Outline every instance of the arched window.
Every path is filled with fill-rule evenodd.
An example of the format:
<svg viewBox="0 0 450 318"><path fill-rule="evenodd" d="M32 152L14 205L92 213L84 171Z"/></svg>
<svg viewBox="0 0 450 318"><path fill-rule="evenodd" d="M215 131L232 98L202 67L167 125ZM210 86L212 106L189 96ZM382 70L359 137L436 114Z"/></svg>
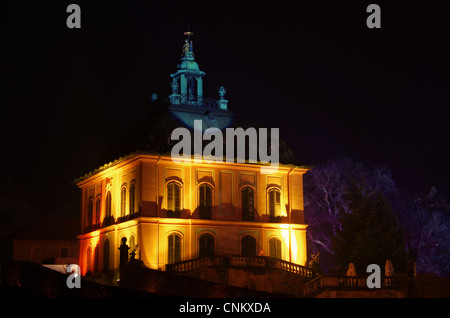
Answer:
<svg viewBox="0 0 450 318"><path fill-rule="evenodd" d="M269 218L270 222L275 222L279 221L279 217L281 216L281 209L280 196L281 198L280 191L277 189L270 189L268 193L269 199Z"/></svg>
<svg viewBox="0 0 450 318"><path fill-rule="evenodd" d="M120 216L123 217L124 217L126 213L126 188L124 185L121 189L121 199Z"/></svg>
<svg viewBox="0 0 450 318"><path fill-rule="evenodd" d="M202 184L199 188L199 218L202 219L211 219L212 217L212 188L210 185L206 184Z"/></svg>
<svg viewBox="0 0 450 318"><path fill-rule="evenodd" d="M215 252L215 238L212 234L206 233L199 236L199 257L203 257L214 256Z"/></svg>
<svg viewBox="0 0 450 318"><path fill-rule="evenodd" d="M111 217L112 205L112 200L111 193L109 190L106 195L105 210L105 217L107 218Z"/></svg>
<svg viewBox="0 0 450 318"><path fill-rule="evenodd" d="M101 204L101 198L99 195L96 199L95 206L95 223L97 226L100 222Z"/></svg>
<svg viewBox="0 0 450 318"><path fill-rule="evenodd" d="M181 236L177 234L172 234L168 236L168 264L172 264L176 263L181 262Z"/></svg>
<svg viewBox="0 0 450 318"><path fill-rule="evenodd" d="M99 264L99 245L96 245L94 251L94 273L98 273L100 269Z"/></svg>
<svg viewBox="0 0 450 318"><path fill-rule="evenodd" d="M180 217L180 211L181 195L180 197L181 188L179 184L175 182L171 182L167 184L167 216L170 217Z"/></svg>
<svg viewBox="0 0 450 318"><path fill-rule="evenodd" d="M269 256L275 258L281 259L282 257L281 245L281 241L277 238L271 238L269 241Z"/></svg>
<svg viewBox="0 0 450 318"><path fill-rule="evenodd" d="M129 214L132 215L134 214L135 210L135 184L133 181L130 185L129 194Z"/></svg>
<svg viewBox="0 0 450 318"><path fill-rule="evenodd" d="M247 186L241 190L241 200L242 216L242 220L247 221L254 221L254 190L250 187Z"/></svg>
<svg viewBox="0 0 450 318"><path fill-rule="evenodd" d="M90 244L87 250L86 259L87 259L86 264L87 273L92 274L93 269L92 255L93 254L92 247Z"/></svg>
<svg viewBox="0 0 450 318"><path fill-rule="evenodd" d="M129 243L130 251L131 251L136 248L135 240L135 236L133 235L131 235L130 238Z"/></svg>
<svg viewBox="0 0 450 318"><path fill-rule="evenodd" d="M128 258L130 259L131 257L139 259L139 256L136 257L137 246L135 242L135 236L133 235L131 235L129 241L129 249Z"/></svg>
<svg viewBox="0 0 450 318"><path fill-rule="evenodd" d="M245 235L241 240L241 255L243 256L247 256L251 257L252 256L256 256L256 240L253 236L249 235Z"/></svg>
<svg viewBox="0 0 450 318"><path fill-rule="evenodd" d="M93 223L93 208L94 204L92 196L90 199L89 197L88 208L87 221L87 225L92 225Z"/></svg>
<svg viewBox="0 0 450 318"><path fill-rule="evenodd" d="M110 244L108 239L106 239L104 243L103 250L103 272L105 273L109 273L110 269Z"/></svg>

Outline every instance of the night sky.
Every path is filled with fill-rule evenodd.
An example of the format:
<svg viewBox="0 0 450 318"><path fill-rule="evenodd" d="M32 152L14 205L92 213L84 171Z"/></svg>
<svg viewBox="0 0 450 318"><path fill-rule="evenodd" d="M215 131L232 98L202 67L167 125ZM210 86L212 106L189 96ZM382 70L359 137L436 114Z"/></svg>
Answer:
<svg viewBox="0 0 450 318"><path fill-rule="evenodd" d="M80 193L72 180L98 167L101 150L107 148L110 142L134 126L149 113L151 93L156 92L163 99L170 93L170 73L175 73L188 25L192 32L195 56L201 70L205 71L204 88L206 97L218 98L217 89L222 84L227 90L228 107L238 116L259 123L263 127L279 127L281 138L288 143L302 165L315 165L340 156L347 156L370 166L381 164L389 166L399 187L415 192L427 191L433 184L443 196L449 197L448 118L450 72L449 13L442 2L418 1L337 1L248 2L210 1L205 2L141 1L32 1L6 1L1 5L2 76L1 151L2 162L0 177L13 183L14 189L41 210L50 211L59 205L78 213ZM381 6L381 29L368 29L366 8L371 2ZM81 6L81 29L68 29L66 8L72 2Z"/></svg>

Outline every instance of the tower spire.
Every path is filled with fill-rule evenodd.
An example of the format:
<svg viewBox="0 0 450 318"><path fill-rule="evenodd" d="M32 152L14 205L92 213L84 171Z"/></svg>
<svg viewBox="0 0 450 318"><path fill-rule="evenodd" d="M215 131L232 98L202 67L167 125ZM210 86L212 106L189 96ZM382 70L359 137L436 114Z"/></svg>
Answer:
<svg viewBox="0 0 450 318"><path fill-rule="evenodd" d="M170 99L172 104L184 104L200 106L203 105L203 84L202 77L206 74L200 70L198 64L195 62L194 57L192 40L189 37L195 33L189 31L183 32L187 37L183 46L182 50L181 63L177 65L177 72L171 75L172 79L173 79L171 84L172 92Z"/></svg>

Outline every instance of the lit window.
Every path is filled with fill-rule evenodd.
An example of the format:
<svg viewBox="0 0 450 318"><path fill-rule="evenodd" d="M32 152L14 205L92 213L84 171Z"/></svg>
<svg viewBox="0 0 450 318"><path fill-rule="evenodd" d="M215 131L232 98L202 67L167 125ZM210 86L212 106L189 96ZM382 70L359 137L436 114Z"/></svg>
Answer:
<svg viewBox="0 0 450 318"><path fill-rule="evenodd" d="M129 194L129 214L132 215L134 214L135 210L135 183L131 183L130 185Z"/></svg>
<svg viewBox="0 0 450 318"><path fill-rule="evenodd" d="M179 184L175 182L172 182L167 184L167 213L168 217L179 217L180 207L180 203L181 199L180 196L181 188Z"/></svg>
<svg viewBox="0 0 450 318"><path fill-rule="evenodd" d="M275 258L281 259L282 258L281 251L281 242L280 240L276 238L273 238L269 240L269 256Z"/></svg>
<svg viewBox="0 0 450 318"><path fill-rule="evenodd" d="M126 212L126 188L124 185L121 190L121 203L120 216L123 217L125 216Z"/></svg>
<svg viewBox="0 0 450 318"><path fill-rule="evenodd" d="M254 219L254 190L250 187L245 187L241 192L242 215L242 219L245 221L253 221Z"/></svg>
<svg viewBox="0 0 450 318"><path fill-rule="evenodd" d="M101 203L101 198L99 195L96 200L95 207L95 224L99 224L100 223Z"/></svg>
<svg viewBox="0 0 450 318"><path fill-rule="evenodd" d="M280 199L280 191L276 189L271 189L268 194L269 196L269 214L271 221L275 221L275 218L280 217L281 211L280 206L281 208Z"/></svg>
<svg viewBox="0 0 450 318"><path fill-rule="evenodd" d="M112 204L112 200L111 193L109 190L107 194L106 193L106 198L105 209L106 217L111 217Z"/></svg>
<svg viewBox="0 0 450 318"><path fill-rule="evenodd" d="M199 218L202 219L211 219L212 217L212 187L206 184L202 184L199 188Z"/></svg>
<svg viewBox="0 0 450 318"><path fill-rule="evenodd" d="M136 236L132 235L130 237L129 243L130 251L134 250L136 246L135 241L135 237Z"/></svg>
<svg viewBox="0 0 450 318"><path fill-rule="evenodd" d="M177 263L181 261L181 236L176 234L173 234L168 236L168 264L172 264Z"/></svg>

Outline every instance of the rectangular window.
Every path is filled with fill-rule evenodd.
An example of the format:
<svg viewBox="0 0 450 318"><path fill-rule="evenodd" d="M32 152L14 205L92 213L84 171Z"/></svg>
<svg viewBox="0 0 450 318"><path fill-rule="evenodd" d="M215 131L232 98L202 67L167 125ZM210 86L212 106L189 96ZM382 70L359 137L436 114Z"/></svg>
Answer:
<svg viewBox="0 0 450 318"><path fill-rule="evenodd" d="M173 234L168 237L168 264L172 264L177 263L181 261L181 238L179 235Z"/></svg>
<svg viewBox="0 0 450 318"><path fill-rule="evenodd" d="M67 247L61 247L60 250L60 257L63 258L68 258L69 250L69 248Z"/></svg>
<svg viewBox="0 0 450 318"><path fill-rule="evenodd" d="M121 209L120 214L121 212L121 217L124 217L126 213L126 188L124 187L122 187L121 192Z"/></svg>
<svg viewBox="0 0 450 318"><path fill-rule="evenodd" d="M101 204L101 197L97 197L95 205L95 223L97 226L100 222Z"/></svg>
<svg viewBox="0 0 450 318"><path fill-rule="evenodd" d="M40 247L36 246L32 246L31 249L31 260L39 260L40 258Z"/></svg>
<svg viewBox="0 0 450 318"><path fill-rule="evenodd" d="M245 221L253 221L254 219L254 193L253 189L249 187L245 187L241 192L242 210L242 219Z"/></svg>
<svg viewBox="0 0 450 318"><path fill-rule="evenodd" d="M135 184L133 183L131 183L129 193L129 213L130 215L134 214L135 198Z"/></svg>
<svg viewBox="0 0 450 318"><path fill-rule="evenodd" d="M281 217L281 210L280 195L280 191L275 189L273 189L269 191L269 216L270 222L280 222L281 220L280 215Z"/></svg>
<svg viewBox="0 0 450 318"><path fill-rule="evenodd" d="M211 219L212 217L212 188L208 185L204 184L200 186L199 191L199 218L204 219Z"/></svg>
<svg viewBox="0 0 450 318"><path fill-rule="evenodd" d="M174 183L169 183L167 187L167 209L171 211L179 211L180 209L180 187L178 184Z"/></svg>
<svg viewBox="0 0 450 318"><path fill-rule="evenodd" d="M274 238L269 241L269 256L275 258L281 259L282 258L281 253L281 241L278 239Z"/></svg>

